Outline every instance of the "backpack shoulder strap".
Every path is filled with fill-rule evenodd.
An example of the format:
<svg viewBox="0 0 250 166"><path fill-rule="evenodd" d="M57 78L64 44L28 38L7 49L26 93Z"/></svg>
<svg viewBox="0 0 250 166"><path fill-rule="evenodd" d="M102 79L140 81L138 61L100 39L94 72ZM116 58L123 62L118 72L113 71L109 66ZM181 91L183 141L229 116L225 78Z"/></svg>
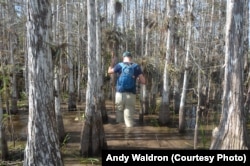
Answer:
<svg viewBox="0 0 250 166"><path fill-rule="evenodd" d="M119 62L120 66L124 67L125 66L129 66L127 65L131 66L130 65L134 67L138 65L135 63L129 63L123 62Z"/></svg>
<svg viewBox="0 0 250 166"><path fill-rule="evenodd" d="M134 67L138 66L138 64L134 63L132 63L133 68Z"/></svg>
<svg viewBox="0 0 250 166"><path fill-rule="evenodd" d="M125 67L126 64L122 62L119 63L119 64L122 68Z"/></svg>

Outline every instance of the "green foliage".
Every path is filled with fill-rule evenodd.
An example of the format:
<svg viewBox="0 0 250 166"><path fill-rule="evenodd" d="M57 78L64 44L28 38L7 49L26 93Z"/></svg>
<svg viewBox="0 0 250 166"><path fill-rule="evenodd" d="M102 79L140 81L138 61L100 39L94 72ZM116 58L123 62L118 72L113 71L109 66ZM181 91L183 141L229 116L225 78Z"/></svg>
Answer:
<svg viewBox="0 0 250 166"><path fill-rule="evenodd" d="M6 113L4 113L3 116L2 120L1 121L1 122L4 127L8 125L8 118L11 116Z"/></svg>
<svg viewBox="0 0 250 166"><path fill-rule="evenodd" d="M10 78L8 74L5 73L9 72L11 72L7 70L11 70L7 68L9 67L5 68L4 69L1 65L1 69L0 69L2 72L0 76L0 93L3 103L9 104L8 103L8 101L10 97L11 92L10 83Z"/></svg>
<svg viewBox="0 0 250 166"><path fill-rule="evenodd" d="M8 146L9 156L8 161L0 161L0 166L2 165L4 166L9 165L22 166L23 164L23 160L25 147L26 145L26 141L20 141L16 142L16 144L9 144Z"/></svg>
<svg viewBox="0 0 250 166"><path fill-rule="evenodd" d="M111 49L116 45L119 45L122 41L123 34L120 32L116 30L111 29L107 29L102 33L104 33L103 36L103 40L104 44L107 44L107 47Z"/></svg>
<svg viewBox="0 0 250 166"><path fill-rule="evenodd" d="M151 118L150 120L150 124L154 126L155 127L160 127L158 120L154 118Z"/></svg>
<svg viewBox="0 0 250 166"><path fill-rule="evenodd" d="M66 147L67 142L70 140L70 136L68 132L64 138L63 142L61 144L61 149L63 152L65 145Z"/></svg>
<svg viewBox="0 0 250 166"><path fill-rule="evenodd" d="M201 130L199 131L201 131L201 135L203 147L207 146L206 145L207 139L206 139L204 127L201 125L200 126Z"/></svg>
<svg viewBox="0 0 250 166"><path fill-rule="evenodd" d="M92 166L94 163L96 165L97 164L101 164L101 160L98 158L81 158L81 159L80 163L83 164L90 164L91 162Z"/></svg>
<svg viewBox="0 0 250 166"><path fill-rule="evenodd" d="M162 73L161 75L162 68L165 66L162 66L158 63L156 59L152 57L145 57L142 59L135 59L140 62L139 63L141 66L143 70L144 75L148 76L146 77L152 79L158 82L162 81L161 80Z"/></svg>
<svg viewBox="0 0 250 166"><path fill-rule="evenodd" d="M170 78L173 79L177 77L181 74L181 70L182 70L180 67L176 68L173 64L169 64L167 69L170 75Z"/></svg>
<svg viewBox="0 0 250 166"><path fill-rule="evenodd" d="M61 92L61 97L62 101L63 101L69 98L69 94L66 92L62 93Z"/></svg>
<svg viewBox="0 0 250 166"><path fill-rule="evenodd" d="M20 101L23 101L21 103L25 100L26 100L28 96L27 96L26 92L22 91L21 93L20 91L20 97L19 95L20 99L19 97Z"/></svg>
<svg viewBox="0 0 250 166"><path fill-rule="evenodd" d="M160 110L161 103L160 102L156 102L156 103L155 107L151 106L150 106L149 110L149 114L155 114L159 112Z"/></svg>

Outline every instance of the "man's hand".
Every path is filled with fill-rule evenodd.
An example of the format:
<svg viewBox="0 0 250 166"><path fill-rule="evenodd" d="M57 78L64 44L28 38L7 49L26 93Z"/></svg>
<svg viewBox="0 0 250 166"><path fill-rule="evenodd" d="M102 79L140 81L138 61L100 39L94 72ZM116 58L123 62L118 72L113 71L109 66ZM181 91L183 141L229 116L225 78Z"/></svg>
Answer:
<svg viewBox="0 0 250 166"><path fill-rule="evenodd" d="M110 74L114 73L113 67L110 66L108 69L108 74Z"/></svg>

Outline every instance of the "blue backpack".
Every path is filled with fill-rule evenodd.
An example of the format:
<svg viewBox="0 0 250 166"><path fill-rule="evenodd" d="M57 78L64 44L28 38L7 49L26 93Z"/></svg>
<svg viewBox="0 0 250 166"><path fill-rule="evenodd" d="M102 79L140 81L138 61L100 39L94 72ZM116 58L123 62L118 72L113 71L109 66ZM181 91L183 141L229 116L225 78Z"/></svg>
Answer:
<svg viewBox="0 0 250 166"><path fill-rule="evenodd" d="M130 64L125 63L121 62L122 63L119 63L122 68L122 70L118 80L118 87L121 92L128 91L129 91L129 92L134 90L136 83L136 79L134 74L134 70L137 65L137 64L134 63Z"/></svg>

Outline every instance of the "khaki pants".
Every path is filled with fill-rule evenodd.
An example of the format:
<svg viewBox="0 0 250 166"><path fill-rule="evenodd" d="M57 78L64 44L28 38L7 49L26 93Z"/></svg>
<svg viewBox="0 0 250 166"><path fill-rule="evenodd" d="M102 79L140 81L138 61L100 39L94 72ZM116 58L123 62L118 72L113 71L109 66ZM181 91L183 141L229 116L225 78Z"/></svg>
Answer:
<svg viewBox="0 0 250 166"><path fill-rule="evenodd" d="M115 100L116 108L116 122L120 123L121 122L125 122L126 127L133 127L134 125L134 121L133 117L135 110L136 99L136 95L132 93L130 93L122 92L124 93L116 92Z"/></svg>

